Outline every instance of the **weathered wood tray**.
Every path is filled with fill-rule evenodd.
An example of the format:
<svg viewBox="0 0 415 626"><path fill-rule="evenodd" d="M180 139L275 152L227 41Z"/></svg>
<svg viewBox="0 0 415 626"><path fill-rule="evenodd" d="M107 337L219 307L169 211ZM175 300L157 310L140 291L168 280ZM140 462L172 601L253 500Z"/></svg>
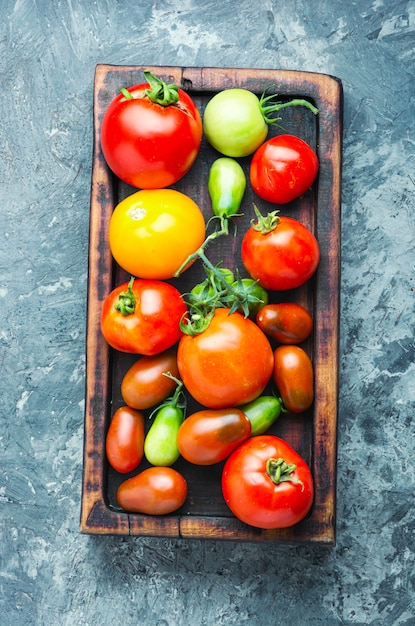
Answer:
<svg viewBox="0 0 415 626"><path fill-rule="evenodd" d="M98 65L96 69L94 96L94 146L91 195L87 341L86 397L83 490L80 528L82 533L154 536L335 545L335 540L339 298L342 109L342 87L339 79L326 75L305 72L251 69L150 67L154 74L187 90L203 113L205 105L216 92L233 87L246 88L260 95L270 84L281 99L297 97L307 98L319 108L319 116L314 116L308 109L295 107L283 110L282 129L270 127L269 136L286 132L300 136L317 150L320 163L319 177L313 188L300 199L280 208L281 214L296 217L315 232L321 248L321 260L316 276L304 286L289 293L273 294L274 301L295 300L307 308L314 317L314 333L305 346L313 360L315 372L315 403L310 411L299 416L281 415L271 432L286 439L311 465L315 483L315 502L307 518L294 527L282 530L258 530L239 522L230 512L222 497L220 483L222 464L209 467L196 467L180 459L175 466L188 480L189 495L185 505L176 513L160 517L126 513L117 506L115 495L118 485L129 476L116 475L105 459L105 436L113 413L121 405L120 384L123 375L137 357L118 353L108 347L100 332L101 307L106 295L117 285L128 278L113 261L107 241L107 230L112 211L119 201L136 190L122 183L109 171L100 148L100 123L107 106L121 88L144 82L143 67ZM175 187L195 199L208 219L211 214L207 177L210 165L219 155L203 140L200 154L193 168ZM243 271L238 244L230 237L221 239L207 251L212 262L224 261L223 265ZM255 201L263 212L276 209L255 196L248 184L242 207L244 217L238 219L237 233L240 240L254 215L252 206ZM202 278L202 268L197 263L173 283L184 293ZM239 160L247 173L250 159Z"/></svg>

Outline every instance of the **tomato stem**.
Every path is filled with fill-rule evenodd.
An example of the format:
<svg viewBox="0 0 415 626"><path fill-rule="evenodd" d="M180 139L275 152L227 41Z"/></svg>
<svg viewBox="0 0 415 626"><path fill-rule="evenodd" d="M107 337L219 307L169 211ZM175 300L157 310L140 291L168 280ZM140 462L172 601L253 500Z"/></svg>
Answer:
<svg viewBox="0 0 415 626"><path fill-rule="evenodd" d="M176 382L177 386L172 396L168 397L161 405L156 407L152 412L149 417L149 419L152 419L153 415L157 413L162 409L166 407L175 408L182 410L184 415L186 407L186 397L183 391L183 382L172 375L171 372L166 372L162 374L167 377Z"/></svg>
<svg viewBox="0 0 415 626"><path fill-rule="evenodd" d="M221 236L229 234L229 217L222 215L224 216L220 216L220 226L216 230L206 237L204 241L198 249L194 253L190 254L184 262L180 266L176 271L174 275L175 277L179 277L180 274L188 264L198 258L205 260L204 251L208 244L212 241Z"/></svg>
<svg viewBox="0 0 415 626"><path fill-rule="evenodd" d="M283 482L292 482L301 485L303 492L304 488L304 482L291 475L295 470L297 466L294 464L288 465L283 458L279 457L280 458L269 458L266 463L266 471L268 475L274 484L279 484Z"/></svg>
<svg viewBox="0 0 415 626"><path fill-rule="evenodd" d="M276 228L280 221L278 214L279 211L277 210L270 212L265 216L261 214L257 206L254 203L253 206L256 216L256 221L255 218L251 220L251 225L254 230L258 231L262 234L265 235L272 231Z"/></svg>
<svg viewBox="0 0 415 626"><path fill-rule="evenodd" d="M153 102L162 106L166 107L177 103L179 99L178 86L174 84L168 84L159 78L153 75L150 70L146 69L144 72L144 76L150 87L150 88L145 91L146 96Z"/></svg>
<svg viewBox="0 0 415 626"><path fill-rule="evenodd" d="M128 286L127 290L120 293L116 302L113 307L118 311L124 316L130 315L134 313L136 304L136 299L132 289L135 278L131 276Z"/></svg>
<svg viewBox="0 0 415 626"><path fill-rule="evenodd" d="M263 93L260 99L260 107L264 120L268 125L275 124L282 119L279 117L269 117L270 114L277 113L281 110L293 106L303 106L312 111L315 116L319 113L318 109L308 101L304 99L294 99L284 103L280 101L275 101L277 94L266 95L269 89L270 89L274 86L269 86Z"/></svg>

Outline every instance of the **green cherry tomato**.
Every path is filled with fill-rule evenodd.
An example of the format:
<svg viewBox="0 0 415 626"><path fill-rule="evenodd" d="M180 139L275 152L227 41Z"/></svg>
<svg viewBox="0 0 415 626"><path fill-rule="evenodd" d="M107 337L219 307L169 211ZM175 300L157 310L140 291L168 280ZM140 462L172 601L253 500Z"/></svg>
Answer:
<svg viewBox="0 0 415 626"><path fill-rule="evenodd" d="M245 414L251 423L251 436L256 436L266 432L278 418L281 412L282 408L281 400L273 396L261 396L256 399L246 404L239 407Z"/></svg>
<svg viewBox="0 0 415 626"><path fill-rule="evenodd" d="M209 172L208 183L208 189L212 204L212 210L215 216L223 217L231 217L238 213L246 188L246 176L240 164L232 158L222 157L213 162Z"/></svg>
<svg viewBox="0 0 415 626"><path fill-rule="evenodd" d="M248 318L255 320L258 311L263 307L268 304L269 300L268 292L256 280L249 278L240 278L231 285L241 293L245 294L247 298L246 300L248 309ZM245 314L244 306L241 306L238 311Z"/></svg>

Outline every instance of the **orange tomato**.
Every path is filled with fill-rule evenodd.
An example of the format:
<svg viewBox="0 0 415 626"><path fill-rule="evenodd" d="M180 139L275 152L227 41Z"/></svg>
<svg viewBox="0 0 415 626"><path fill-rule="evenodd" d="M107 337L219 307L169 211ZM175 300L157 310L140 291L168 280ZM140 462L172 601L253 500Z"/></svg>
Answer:
<svg viewBox="0 0 415 626"><path fill-rule="evenodd" d="M273 363L273 352L267 337L254 322L238 313L229 314L229 308L216 309L207 329L194 336L185 335L180 339L177 355L177 360L180 376L187 390L202 406L210 408L222 408L238 406L254 399L262 393L272 375Z"/></svg>

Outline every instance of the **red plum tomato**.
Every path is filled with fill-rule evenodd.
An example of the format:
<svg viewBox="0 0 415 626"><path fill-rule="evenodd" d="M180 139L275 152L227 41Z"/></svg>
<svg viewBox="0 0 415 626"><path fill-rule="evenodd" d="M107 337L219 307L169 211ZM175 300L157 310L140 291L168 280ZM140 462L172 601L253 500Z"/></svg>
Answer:
<svg viewBox="0 0 415 626"><path fill-rule="evenodd" d="M180 321L187 309L186 305L179 291L172 285L162 281L138 279L120 285L113 290L104 301L101 318L101 327L103 335L110 346L119 351L150 356L161 353L169 349L178 342L182 334L180 327Z"/></svg>
<svg viewBox="0 0 415 626"><path fill-rule="evenodd" d="M187 480L176 470L169 467L150 467L137 475L124 481L118 488L116 496L119 506L126 511L145 514L154 516L168 514L173 512L180 508L184 503L187 497L188 491Z"/></svg>
<svg viewBox="0 0 415 626"><path fill-rule="evenodd" d="M312 316L304 307L294 302L284 302L267 304L260 308L256 316L256 322L265 334L278 342L282 344L298 344L304 341L310 336L313 326Z"/></svg>
<svg viewBox="0 0 415 626"><path fill-rule="evenodd" d="M281 345L274 352L274 360L273 379L277 387L283 402L285 408L289 411L295 413L301 413L307 410L312 405L314 398L314 375L312 362L309 356L300 346L292 345Z"/></svg>
<svg viewBox="0 0 415 626"><path fill-rule="evenodd" d="M313 478L308 464L285 440L272 435L258 435L242 443L227 459L222 474L222 490L225 501L235 516L243 522L251 526L263 529L274 529L291 527L305 518L311 508L314 496Z"/></svg>
<svg viewBox="0 0 415 626"><path fill-rule="evenodd" d="M145 436L144 417L142 413L127 406L123 406L116 410L112 418L106 437L106 456L112 468L121 473L127 473L137 468L141 461L144 455L144 440Z"/></svg>
<svg viewBox="0 0 415 626"><path fill-rule="evenodd" d="M169 350L160 354L152 356L143 356L136 361L127 371L124 375L121 384L121 394L125 403L131 407L140 410L144 410L157 405L170 395L175 389L177 384L175 380L165 374L169 373L177 379L178 375L178 371L176 354L174 350Z"/></svg>
<svg viewBox="0 0 415 626"><path fill-rule="evenodd" d="M197 465L211 465L224 460L239 444L251 435L251 423L247 416L240 410L236 408L228 408L226 409L203 409L194 413L186 418L179 428L177 441L180 454L188 461Z"/></svg>
<svg viewBox="0 0 415 626"><path fill-rule="evenodd" d="M241 405L254 399L261 394L271 377L273 368L273 353L268 339L255 323L237 312L231 314L228 308L220 308L215 311L208 328L201 333L193 336L184 334L178 345L177 359L180 376L187 390L199 403L208 408L223 408Z"/></svg>
<svg viewBox="0 0 415 626"><path fill-rule="evenodd" d="M269 139L262 144L255 153L250 163L250 181L253 189L260 198L269 202L279 204L286 204L303 195L312 185L317 175L319 167L318 157L312 148L303 140L293 135L281 135Z"/></svg>

